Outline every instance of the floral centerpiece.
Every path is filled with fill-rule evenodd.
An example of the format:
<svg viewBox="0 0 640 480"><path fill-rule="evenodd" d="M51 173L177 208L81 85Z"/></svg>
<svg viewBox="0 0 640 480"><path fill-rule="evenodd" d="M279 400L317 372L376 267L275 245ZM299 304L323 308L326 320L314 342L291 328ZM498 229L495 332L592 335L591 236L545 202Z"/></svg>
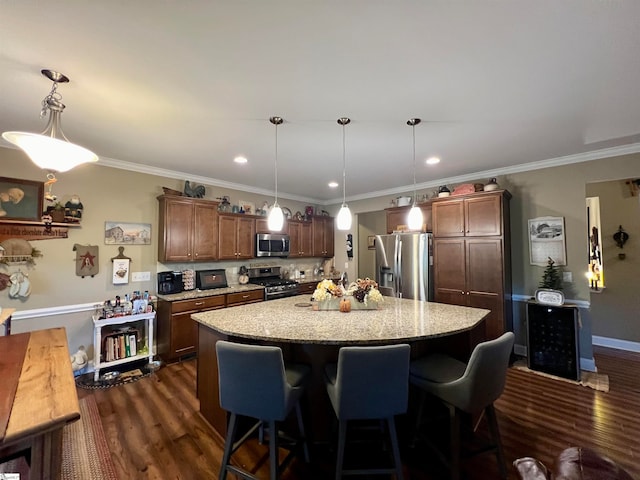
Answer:
<svg viewBox="0 0 640 480"><path fill-rule="evenodd" d="M341 285L336 285L333 281L326 279L319 282L312 296L313 300L317 302L318 310L336 310L341 309L340 300L347 300L351 303L349 309L376 309L379 303L383 302L383 297L379 290L376 282L368 278L364 279L359 279L355 282L353 282L346 288Z"/></svg>

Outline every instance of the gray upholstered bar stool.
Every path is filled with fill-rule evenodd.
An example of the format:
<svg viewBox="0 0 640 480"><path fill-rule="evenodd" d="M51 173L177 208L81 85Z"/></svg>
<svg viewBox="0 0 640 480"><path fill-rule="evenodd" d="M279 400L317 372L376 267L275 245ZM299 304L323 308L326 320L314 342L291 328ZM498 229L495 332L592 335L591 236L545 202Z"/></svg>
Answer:
<svg viewBox="0 0 640 480"><path fill-rule="evenodd" d="M461 413L476 414L485 411L494 444L478 453L495 450L497 457L501 478L506 479L507 475L504 456L493 402L500 397L504 389L509 361L514 341L514 332L508 332L496 339L480 343L474 349L469 360L466 364L447 355L441 354L430 354L411 362L409 382L421 389L423 393L416 423L420 427L427 392L439 399L448 407L450 426L450 450L449 463L452 479L456 480L460 479L460 456L461 444L460 439Z"/></svg>
<svg viewBox="0 0 640 480"><path fill-rule="evenodd" d="M244 479L258 479L254 475L230 464L232 454L264 424L268 429L269 445L270 479L275 480L293 457L297 448L303 446L305 460L309 462L309 456L300 404L300 399L304 390L304 383L310 371L308 366L299 364L285 365L280 347L241 344L224 341L217 341L216 346L219 376L219 394L221 407L230 413L226 439L219 478L225 480L228 471ZM285 420L293 409L296 413L300 438L282 462L278 465L278 430L275 423ZM258 420L239 440L235 441L239 415Z"/></svg>
<svg viewBox="0 0 640 480"><path fill-rule="evenodd" d="M337 418L339 431L335 479L340 479L345 475L395 474L397 479L403 480L402 468L396 431L394 416L406 412L408 401L408 381L410 354L410 346L406 344L363 347L344 347L340 349L337 364L330 364L325 367L325 379L327 391ZM343 469L344 453L346 440L347 424L351 420L386 420L391 443L394 463L394 468Z"/></svg>

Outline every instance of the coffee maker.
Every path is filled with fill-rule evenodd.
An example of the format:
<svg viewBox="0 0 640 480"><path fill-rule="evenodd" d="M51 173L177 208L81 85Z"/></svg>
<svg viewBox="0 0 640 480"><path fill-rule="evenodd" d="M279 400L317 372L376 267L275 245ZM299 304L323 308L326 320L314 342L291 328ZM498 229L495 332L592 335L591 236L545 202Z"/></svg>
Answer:
<svg viewBox="0 0 640 480"><path fill-rule="evenodd" d="M183 291L182 272L176 271L166 271L162 272L158 272L157 276L158 284L158 294L163 295L179 293Z"/></svg>

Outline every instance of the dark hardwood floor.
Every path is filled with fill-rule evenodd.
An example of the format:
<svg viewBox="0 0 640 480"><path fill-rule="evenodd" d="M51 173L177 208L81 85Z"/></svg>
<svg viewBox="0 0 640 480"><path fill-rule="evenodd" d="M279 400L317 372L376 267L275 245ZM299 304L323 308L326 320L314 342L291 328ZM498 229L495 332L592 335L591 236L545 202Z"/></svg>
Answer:
<svg viewBox="0 0 640 480"><path fill-rule="evenodd" d="M607 393L515 369L509 369L505 392L496 404L498 418L508 463L509 479L518 479L511 462L519 457L533 456L551 466L556 455L566 447L579 445L594 449L618 462L635 478L640 478L640 354L595 347L595 357L599 372L609 375L610 389ZM151 376L130 384L103 390L78 390L79 396L95 395L114 463L121 479L216 479L222 454L222 441L198 413L199 405L195 396L196 360L189 360L164 367ZM411 450L405 441L402 451L406 479L427 480L446 478L446 471L427 448L420 444ZM304 479L327 479L333 477L332 455L328 448L320 446L314 449L314 462L309 467L300 461L293 461L283 476L283 480ZM498 478L495 456L487 454L469 460L465 465L465 477L471 480ZM256 469L261 478L268 478L265 447L254 442L239 452L238 461L246 466L258 465ZM410 418L400 418L400 425L411 425ZM481 437L484 432L484 422L480 423L477 434ZM437 437L439 431L435 426L429 434Z"/></svg>

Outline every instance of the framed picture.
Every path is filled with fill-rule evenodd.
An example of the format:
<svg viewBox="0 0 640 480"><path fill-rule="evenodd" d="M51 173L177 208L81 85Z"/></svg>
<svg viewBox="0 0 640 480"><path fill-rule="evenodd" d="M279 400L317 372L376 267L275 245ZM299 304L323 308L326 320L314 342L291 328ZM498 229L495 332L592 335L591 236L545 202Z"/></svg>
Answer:
<svg viewBox="0 0 640 480"><path fill-rule="evenodd" d="M374 250L375 248L375 235L369 235L367 238L367 248L370 250Z"/></svg>
<svg viewBox="0 0 640 480"><path fill-rule="evenodd" d="M239 200L239 206L241 207L245 214L255 215L256 213L256 209L254 204L255 203L242 200Z"/></svg>
<svg viewBox="0 0 640 480"><path fill-rule="evenodd" d="M44 182L40 182L9 178L4 177L0 177L0 220L17 220L40 221L42 216L43 206Z"/></svg>
<svg viewBox="0 0 640 480"><path fill-rule="evenodd" d="M151 224L141 223L111 222L107 221L105 224L104 243L108 245L151 245Z"/></svg>
<svg viewBox="0 0 640 480"><path fill-rule="evenodd" d="M528 220L529 243L530 249L530 264L535 265L546 266L549 258L553 260L557 266L561 266L566 265L566 255L565 234L564 217L541 217Z"/></svg>

